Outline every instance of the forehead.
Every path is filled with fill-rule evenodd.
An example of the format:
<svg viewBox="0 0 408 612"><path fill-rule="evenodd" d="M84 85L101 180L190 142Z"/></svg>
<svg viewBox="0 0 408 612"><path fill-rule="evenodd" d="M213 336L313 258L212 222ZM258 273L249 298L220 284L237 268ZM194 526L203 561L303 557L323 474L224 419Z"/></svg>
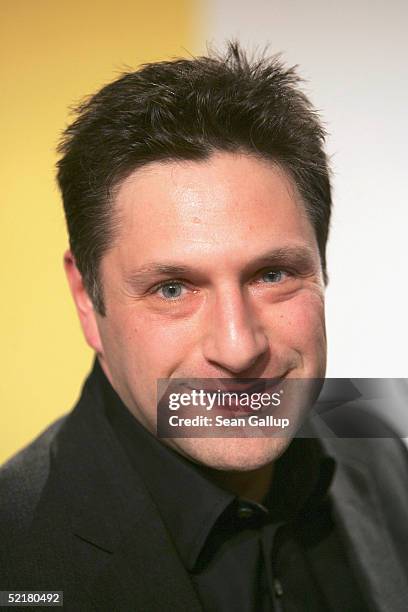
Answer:
<svg viewBox="0 0 408 612"><path fill-rule="evenodd" d="M243 154L218 153L203 161L155 162L135 171L126 179L118 190L115 202L115 211L119 218L120 231L113 249L124 264L130 258L136 264L148 259L185 257L202 259L207 257L225 259L241 256L274 247L305 244L310 247L316 247L314 232L296 188L283 169L272 162Z"/></svg>

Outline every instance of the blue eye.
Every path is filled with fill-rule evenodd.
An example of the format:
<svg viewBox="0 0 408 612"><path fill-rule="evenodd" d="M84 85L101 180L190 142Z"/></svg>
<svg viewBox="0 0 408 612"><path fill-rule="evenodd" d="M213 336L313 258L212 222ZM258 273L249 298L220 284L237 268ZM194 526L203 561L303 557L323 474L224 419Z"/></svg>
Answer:
<svg viewBox="0 0 408 612"><path fill-rule="evenodd" d="M169 300L173 299L177 299L181 295L183 287L181 283L176 282L172 282L161 286L158 290L159 290L164 298Z"/></svg>
<svg viewBox="0 0 408 612"><path fill-rule="evenodd" d="M275 271L271 270L266 272L262 275L262 279L264 282L271 283L277 283L281 281L282 280L285 273L282 271Z"/></svg>

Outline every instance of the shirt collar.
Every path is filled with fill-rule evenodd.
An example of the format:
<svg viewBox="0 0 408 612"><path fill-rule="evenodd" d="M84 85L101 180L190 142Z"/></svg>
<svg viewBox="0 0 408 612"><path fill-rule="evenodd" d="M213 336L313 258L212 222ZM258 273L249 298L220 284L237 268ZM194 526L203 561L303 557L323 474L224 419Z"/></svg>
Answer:
<svg viewBox="0 0 408 612"><path fill-rule="evenodd" d="M326 497L335 472L335 460L327 454L323 446L318 438L299 438L295 437L280 458L275 462L272 485L270 490L263 503L269 510L272 520L277 521L290 521L302 516L316 508Z"/></svg>

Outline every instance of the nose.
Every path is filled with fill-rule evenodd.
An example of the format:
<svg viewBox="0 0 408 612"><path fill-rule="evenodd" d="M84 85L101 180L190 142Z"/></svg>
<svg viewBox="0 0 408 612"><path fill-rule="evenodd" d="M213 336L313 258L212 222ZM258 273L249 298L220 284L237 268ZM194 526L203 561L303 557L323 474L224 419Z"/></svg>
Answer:
<svg viewBox="0 0 408 612"><path fill-rule="evenodd" d="M221 291L214 299L209 315L208 325L203 343L203 353L206 360L211 363L234 374L244 373L255 364L268 349L269 345L267 336L256 313L249 302L248 297L244 295L240 288Z"/></svg>

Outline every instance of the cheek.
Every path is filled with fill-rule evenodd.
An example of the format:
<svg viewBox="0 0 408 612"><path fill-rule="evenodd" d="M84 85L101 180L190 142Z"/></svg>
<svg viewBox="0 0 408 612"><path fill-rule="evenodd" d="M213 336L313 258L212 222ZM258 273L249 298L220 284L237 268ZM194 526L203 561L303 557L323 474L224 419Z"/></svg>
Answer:
<svg viewBox="0 0 408 612"><path fill-rule="evenodd" d="M126 359L132 363L132 370L137 371L151 377L166 377L178 364L189 350L189 343L192 336L190 329L185 329L181 321L168 321L164 323L162 317L146 316L140 313L127 313L115 320L121 322L115 325L115 334L117 339L118 349L121 355L126 355Z"/></svg>
<svg viewBox="0 0 408 612"><path fill-rule="evenodd" d="M279 310L273 324L274 328L278 327L279 338L292 348L304 351L314 347L325 343L324 304L322 296L312 291L303 291L288 301L277 306Z"/></svg>

